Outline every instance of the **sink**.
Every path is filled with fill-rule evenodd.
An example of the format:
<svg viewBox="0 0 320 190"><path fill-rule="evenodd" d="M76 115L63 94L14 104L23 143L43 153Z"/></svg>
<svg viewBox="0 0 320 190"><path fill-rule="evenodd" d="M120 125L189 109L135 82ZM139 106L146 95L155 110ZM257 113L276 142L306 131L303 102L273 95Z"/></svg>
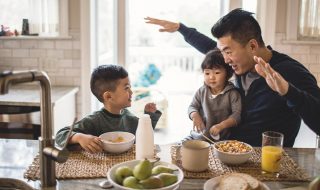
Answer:
<svg viewBox="0 0 320 190"><path fill-rule="evenodd" d="M3 190L33 190L35 189L30 186L30 185L23 181L17 179L9 178L0 178L0 189Z"/></svg>

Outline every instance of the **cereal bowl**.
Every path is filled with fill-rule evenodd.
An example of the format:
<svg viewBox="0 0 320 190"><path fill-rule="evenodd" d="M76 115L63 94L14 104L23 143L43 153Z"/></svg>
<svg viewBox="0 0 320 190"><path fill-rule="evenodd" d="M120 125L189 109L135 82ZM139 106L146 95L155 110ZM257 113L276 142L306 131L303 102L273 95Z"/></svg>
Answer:
<svg viewBox="0 0 320 190"><path fill-rule="evenodd" d="M98 137L100 137L103 144L103 147L104 151L111 153L122 153L129 150L133 145L135 140L135 135L131 133L127 132L117 131L113 132L111 132L103 133L103 134Z"/></svg>
<svg viewBox="0 0 320 190"><path fill-rule="evenodd" d="M222 141L218 142L213 145L214 149L214 153L217 158L222 162L229 165L237 165L242 164L248 161L252 154L253 148L249 144L242 142L234 140L228 140L226 141Z"/></svg>
<svg viewBox="0 0 320 190"><path fill-rule="evenodd" d="M108 171L107 176L107 177L110 182L115 188L116 189L128 190L132 190L132 188L125 187L117 183L115 175L117 168L121 167L126 166L132 169L142 160L130 160L132 161L123 162L115 165ZM151 190L172 190L177 189L179 185L182 181L184 177L183 171L177 166L168 162L158 161L159 162L155 162L154 166L158 165L162 165L173 169L176 170L173 174L177 175L178 179L175 183L171 184L171 185L160 188L155 188Z"/></svg>

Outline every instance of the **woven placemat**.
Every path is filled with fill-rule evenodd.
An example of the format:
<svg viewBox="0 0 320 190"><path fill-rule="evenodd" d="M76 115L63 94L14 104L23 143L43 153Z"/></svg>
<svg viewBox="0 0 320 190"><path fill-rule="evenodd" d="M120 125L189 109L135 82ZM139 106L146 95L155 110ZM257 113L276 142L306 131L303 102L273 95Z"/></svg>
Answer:
<svg viewBox="0 0 320 190"><path fill-rule="evenodd" d="M183 170L185 178L210 179L209 178L220 176L229 173L237 172L246 173L253 176L262 181L310 181L310 178L306 172L302 170L292 158L285 152L283 152L283 156L281 160L281 168L279 177L271 175L266 175L261 173L261 148L254 148L253 153L248 162L236 166L226 165L219 160L213 153L213 147L210 147L209 160L209 169L203 172L191 172L184 170L181 164L181 159L180 149L178 145L174 145L176 146L171 146L171 150L172 162L178 166Z"/></svg>
<svg viewBox="0 0 320 190"><path fill-rule="evenodd" d="M135 159L135 146L126 152L121 154L117 154L101 153L93 154L83 151L71 151L67 162L63 163L56 163L56 177L59 179L69 179L88 178L92 178L107 177L107 171L114 165L123 162ZM24 174L24 178L31 180L39 180L40 176L40 159L38 154L34 159L31 165L29 166Z"/></svg>

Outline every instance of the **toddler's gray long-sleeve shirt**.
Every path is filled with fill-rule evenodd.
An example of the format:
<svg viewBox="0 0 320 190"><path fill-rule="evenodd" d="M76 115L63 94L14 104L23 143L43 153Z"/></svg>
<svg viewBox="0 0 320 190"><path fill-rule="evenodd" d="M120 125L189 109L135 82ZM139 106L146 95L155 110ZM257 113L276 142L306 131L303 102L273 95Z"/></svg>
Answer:
<svg viewBox="0 0 320 190"><path fill-rule="evenodd" d="M204 85L198 89L194 96L192 101L188 109L189 118L191 119L191 112L198 112L201 116L206 127L206 135L208 136L209 129L214 125L217 124L230 117L236 120L237 123L239 124L241 120L241 98L240 93L236 90L234 85L230 81L221 93L215 96L211 93L210 88L206 85ZM220 135L221 140L227 139L230 130L226 129L221 132Z"/></svg>

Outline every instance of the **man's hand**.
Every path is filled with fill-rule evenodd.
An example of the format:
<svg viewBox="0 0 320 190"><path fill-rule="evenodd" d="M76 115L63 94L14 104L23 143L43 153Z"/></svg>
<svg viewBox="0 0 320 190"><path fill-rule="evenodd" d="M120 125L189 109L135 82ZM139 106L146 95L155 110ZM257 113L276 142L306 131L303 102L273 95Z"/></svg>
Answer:
<svg viewBox="0 0 320 190"><path fill-rule="evenodd" d="M265 79L267 83L271 89L277 92L282 96L286 94L287 94L289 86L288 82L277 72L271 68L271 66L267 63L260 57L254 56L254 60L258 63L255 66L255 70L256 70L258 74L265 78Z"/></svg>
<svg viewBox="0 0 320 190"><path fill-rule="evenodd" d="M146 23L158 25L162 27L164 27L159 29L160 32L168 32L172 33L177 31L179 29L180 25L181 24L165 20L162 20L150 17L147 17L143 19L147 20L146 21Z"/></svg>
<svg viewBox="0 0 320 190"><path fill-rule="evenodd" d="M201 132L205 130L205 126L199 113L195 112L193 112L191 116L193 121L193 130L198 131L196 132Z"/></svg>
<svg viewBox="0 0 320 190"><path fill-rule="evenodd" d="M86 134L78 133L73 136L73 137L77 139L75 139L85 151L92 153L97 153L102 152L102 143L100 138L95 136Z"/></svg>
<svg viewBox="0 0 320 190"><path fill-rule="evenodd" d="M147 103L145 106L145 107L144 111L147 112L155 113L157 111L156 104L154 103Z"/></svg>

